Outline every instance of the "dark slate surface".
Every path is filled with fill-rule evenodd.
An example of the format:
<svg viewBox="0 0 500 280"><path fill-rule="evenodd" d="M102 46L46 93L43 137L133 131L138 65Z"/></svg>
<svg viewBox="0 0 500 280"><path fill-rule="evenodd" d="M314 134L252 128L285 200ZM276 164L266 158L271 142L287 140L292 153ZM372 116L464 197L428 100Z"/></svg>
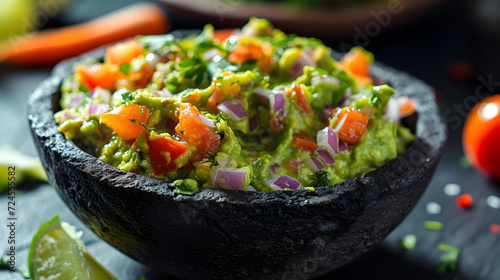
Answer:
<svg viewBox="0 0 500 280"><path fill-rule="evenodd" d="M500 223L500 211L484 205L484 199L491 194L500 196L500 186L477 173L474 169L461 167L460 160L463 155L461 148L461 130L465 113L475 101L473 92L481 84L479 78L491 76L492 81L500 81L498 47L489 36L483 36L479 30L471 27L473 23L469 18L475 11L468 4L481 1L458 1L413 25L387 31L373 38L367 48L375 53L378 60L394 67L408 72L434 86L442 95L447 107L443 108L449 118L450 134L443 158L434 177L425 194L407 218L374 250L348 265L320 279L464 279L495 280L500 278L500 235L491 234L488 229L491 223ZM18 226L16 235L18 245L16 253L19 267L26 267L28 248L33 235L43 222L60 213L62 220L69 222L85 232L83 238L90 253L119 279L137 279L145 273L149 279L173 279L148 270L99 239L78 220L61 200L52 186L25 183L17 196ZM0 128L0 144L8 143L28 154L35 154L26 119L25 102L37 84L49 75L51 69L22 69L0 65L0 117L2 121ZM74 5L68 7L68 14L51 24L58 25L87 19L131 1L75 1ZM440 242L461 248L458 271L447 274L437 274L434 267L442 254L436 247ZM459 84L451 82L447 75L448 65L457 60L465 60L473 63L476 71L471 81ZM476 203L472 209L464 211L457 208L452 197L443 194L443 186L448 183L459 183L463 191L473 194ZM6 196L0 195L0 254L6 254ZM415 252L403 251L396 246L399 239L410 232L418 237L418 246ZM426 219L444 222L444 228L440 231L430 231L423 228L422 224ZM426 214L425 206L430 200L441 204L443 211L437 215ZM0 271L0 279L24 279L18 274ZM500 87L494 84L492 93L500 93ZM175 26L184 27L186 23L179 20ZM331 41L332 47L339 47L339 42ZM103 11L93 9L98 2Z"/></svg>

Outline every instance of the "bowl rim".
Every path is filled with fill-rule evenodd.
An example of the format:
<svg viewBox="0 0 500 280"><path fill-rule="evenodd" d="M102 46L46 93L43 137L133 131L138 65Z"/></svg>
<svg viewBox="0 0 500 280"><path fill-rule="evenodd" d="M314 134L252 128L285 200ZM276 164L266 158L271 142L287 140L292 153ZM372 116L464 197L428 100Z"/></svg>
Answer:
<svg viewBox="0 0 500 280"><path fill-rule="evenodd" d="M105 46L76 57L65 60L56 65L49 77L40 83L28 100L28 118L33 136L45 149L60 148L61 159L73 169L89 174L93 179L105 183L107 187L120 188L124 191L131 189L147 192L157 196L175 201L196 201L200 200L238 204L244 203L261 204L279 201L285 203L291 199L298 205L305 205L313 203L326 203L331 201L345 193L363 191L375 187L383 188L382 192L404 187L395 183L402 179L416 181L422 170L437 163L444 148L447 136L447 126L440 114L437 106L432 88L423 82L404 73L376 62L372 66L372 72L375 77L385 80L401 95L408 96L415 102L419 116L416 127L416 140L407 147L405 152L382 166L362 176L328 186L318 187L313 192L303 188L295 191L240 191L201 187L194 195L183 195L176 192L169 182L118 169L83 151L58 131L58 127L53 118L54 111L59 101L54 99L60 94L60 86L64 78L73 73L75 62L91 58L96 59L104 57ZM121 184L116 186L116 181L111 180L116 176L120 176ZM46 169L47 165L39 147L39 153ZM335 59L341 57L341 53L333 52ZM49 178L53 184L57 185L54 178ZM185 30L189 34L195 31ZM183 31L176 32L182 35Z"/></svg>

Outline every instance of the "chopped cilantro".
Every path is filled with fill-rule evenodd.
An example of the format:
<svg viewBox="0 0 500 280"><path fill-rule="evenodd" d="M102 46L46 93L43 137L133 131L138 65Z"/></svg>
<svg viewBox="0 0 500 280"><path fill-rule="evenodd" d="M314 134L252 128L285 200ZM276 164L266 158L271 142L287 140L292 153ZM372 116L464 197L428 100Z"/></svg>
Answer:
<svg viewBox="0 0 500 280"><path fill-rule="evenodd" d="M202 164L207 163L211 163L209 167L211 168L215 166L217 166L219 165L215 158L216 154L213 154L209 152L206 152L207 156L208 156L205 160L201 162Z"/></svg>
<svg viewBox="0 0 500 280"><path fill-rule="evenodd" d="M153 129L149 127L145 124L141 122L139 122L135 119L129 118L130 121L134 124L138 124L144 127L144 128L148 130L152 130Z"/></svg>
<svg viewBox="0 0 500 280"><path fill-rule="evenodd" d="M125 92L127 93L122 93L122 103L133 102L135 101L133 96L132 92Z"/></svg>
<svg viewBox="0 0 500 280"><path fill-rule="evenodd" d="M309 176L312 181L309 187L317 187L326 186L329 184L330 180L330 173L326 172L328 171L318 170L320 171L317 171L312 175Z"/></svg>
<svg viewBox="0 0 500 280"><path fill-rule="evenodd" d="M128 76L131 70L131 64L127 63L122 63L124 64L121 64L119 68L121 72L125 74L127 76Z"/></svg>
<svg viewBox="0 0 500 280"><path fill-rule="evenodd" d="M89 91L85 86L79 86L78 90L81 92L86 93L90 92Z"/></svg>
<svg viewBox="0 0 500 280"><path fill-rule="evenodd" d="M457 262L459 253L459 249L445 244L438 244L438 249L442 251L445 251L446 253L442 255L438 264L437 267L438 272L443 273L447 271L452 271L456 269Z"/></svg>
<svg viewBox="0 0 500 280"><path fill-rule="evenodd" d="M444 225L440 222L434 221L426 221L424 222L424 226L426 229L435 230L441 230L443 226Z"/></svg>
<svg viewBox="0 0 500 280"><path fill-rule="evenodd" d="M223 115L222 111L221 113L218 114L215 119L217 122L222 121L222 120L227 121L228 119L228 117Z"/></svg>
<svg viewBox="0 0 500 280"><path fill-rule="evenodd" d="M401 248L406 249L404 250L414 251L416 248L417 240L416 236L412 234L408 234L401 240L399 244Z"/></svg>
<svg viewBox="0 0 500 280"><path fill-rule="evenodd" d="M196 180L192 179L184 179L180 180L177 180L172 183L178 193L188 195L192 195L198 191L198 184Z"/></svg>

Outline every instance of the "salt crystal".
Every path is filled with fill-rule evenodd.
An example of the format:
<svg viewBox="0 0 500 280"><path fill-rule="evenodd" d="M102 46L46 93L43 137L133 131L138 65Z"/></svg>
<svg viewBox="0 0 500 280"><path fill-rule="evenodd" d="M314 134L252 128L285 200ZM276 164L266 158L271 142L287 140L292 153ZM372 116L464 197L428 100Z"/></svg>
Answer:
<svg viewBox="0 0 500 280"><path fill-rule="evenodd" d="M441 207L438 203L434 202L429 202L426 207L426 209L429 214L439 214L441 211Z"/></svg>
<svg viewBox="0 0 500 280"><path fill-rule="evenodd" d="M461 189L459 185L457 184L451 183L446 185L445 184L444 192L445 194L450 196L454 196L458 195L461 191Z"/></svg>

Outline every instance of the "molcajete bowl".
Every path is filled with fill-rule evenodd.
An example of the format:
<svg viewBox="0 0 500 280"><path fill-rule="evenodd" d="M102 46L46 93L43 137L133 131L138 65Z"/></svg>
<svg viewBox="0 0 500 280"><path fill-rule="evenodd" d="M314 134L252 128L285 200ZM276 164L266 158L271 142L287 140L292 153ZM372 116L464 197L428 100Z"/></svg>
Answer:
<svg viewBox="0 0 500 280"><path fill-rule="evenodd" d="M132 258L148 266L166 271L170 274L193 279L307 279L326 273L345 264L371 249L404 219L423 193L435 170L443 150L446 138L446 126L439 114L432 89L424 83L405 74L375 63L372 71L376 77L387 81L402 95L409 96L416 104L419 116L414 128L418 139L410 145L405 153L367 175L331 186L317 188L314 192L303 190L296 191L246 192L204 188L192 196L179 194L166 182L119 170L84 152L58 132L53 113L59 110L60 85L62 80L73 72L73 63L86 57L103 58L103 49L63 62L56 67L50 77L40 84L29 100L28 117L37 148L50 181L71 210L92 230L105 241Z"/></svg>

